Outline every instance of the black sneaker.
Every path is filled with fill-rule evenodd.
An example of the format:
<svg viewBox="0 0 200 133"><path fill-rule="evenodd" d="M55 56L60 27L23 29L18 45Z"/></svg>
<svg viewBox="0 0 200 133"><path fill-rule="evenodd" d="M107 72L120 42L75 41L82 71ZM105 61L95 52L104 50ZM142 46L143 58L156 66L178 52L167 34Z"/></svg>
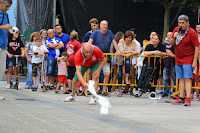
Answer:
<svg viewBox="0 0 200 133"><path fill-rule="evenodd" d="M53 90L54 88L54 86L53 85L49 87L49 90Z"/></svg>
<svg viewBox="0 0 200 133"><path fill-rule="evenodd" d="M31 90L33 91L37 91L37 88L35 87Z"/></svg>
<svg viewBox="0 0 200 133"><path fill-rule="evenodd" d="M164 97L168 97L168 93L165 93L161 96Z"/></svg>

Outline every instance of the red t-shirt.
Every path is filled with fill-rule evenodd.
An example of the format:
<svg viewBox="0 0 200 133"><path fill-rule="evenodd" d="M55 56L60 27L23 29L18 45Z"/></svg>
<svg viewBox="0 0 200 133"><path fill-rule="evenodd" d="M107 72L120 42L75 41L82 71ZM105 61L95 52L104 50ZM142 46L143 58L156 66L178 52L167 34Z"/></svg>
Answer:
<svg viewBox="0 0 200 133"><path fill-rule="evenodd" d="M81 48L81 43L75 40L71 40L73 41L69 41L66 45L66 50L65 51L69 54L69 58L68 59L69 65L67 66L75 66L75 60L74 60L76 52Z"/></svg>
<svg viewBox="0 0 200 133"><path fill-rule="evenodd" d="M84 57L83 56L81 52L81 49L78 50L75 56L75 65L78 66L82 66L87 67L94 66L92 65L98 62L105 57L103 53L98 47L93 45L94 49L92 55L89 59L87 59Z"/></svg>
<svg viewBox="0 0 200 133"><path fill-rule="evenodd" d="M193 63L195 47L200 45L199 44L198 37L196 31L190 27L189 26L189 30L187 34L178 45L174 44L175 46L175 63L178 65L191 64ZM174 30L172 35L171 38L173 38L175 32L178 32L179 27L176 27ZM186 33L184 32L186 31L181 31L182 34Z"/></svg>

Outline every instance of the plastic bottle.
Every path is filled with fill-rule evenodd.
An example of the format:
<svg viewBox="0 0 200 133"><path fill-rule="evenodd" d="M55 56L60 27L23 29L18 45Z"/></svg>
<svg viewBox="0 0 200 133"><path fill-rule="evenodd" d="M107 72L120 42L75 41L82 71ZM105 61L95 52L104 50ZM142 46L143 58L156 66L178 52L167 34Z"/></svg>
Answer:
<svg viewBox="0 0 200 133"><path fill-rule="evenodd" d="M193 97L194 101L197 101L197 95L195 91Z"/></svg>

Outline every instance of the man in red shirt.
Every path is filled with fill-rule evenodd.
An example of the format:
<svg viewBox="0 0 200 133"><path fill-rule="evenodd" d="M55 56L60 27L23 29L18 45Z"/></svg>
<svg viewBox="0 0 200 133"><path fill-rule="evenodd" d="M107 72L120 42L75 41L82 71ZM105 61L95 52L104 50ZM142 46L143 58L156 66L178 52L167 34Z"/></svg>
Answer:
<svg viewBox="0 0 200 133"><path fill-rule="evenodd" d="M193 69L197 66L197 62L199 50L199 43L197 34L195 30L190 27L189 26L189 17L185 15L180 15L178 18L178 27L175 28L172 35L170 41L169 39L169 44L172 45L174 44L175 46L175 64L176 74L176 78L179 79L179 84L180 98L179 98L174 101L171 102L173 103L184 103L185 106L189 106L191 103L190 99L191 95L192 81L192 77ZM184 96L185 90L186 88L187 98L188 99L184 99Z"/></svg>
<svg viewBox="0 0 200 133"><path fill-rule="evenodd" d="M84 87L84 88L88 88L88 84L84 81L83 76L85 72L89 69L91 69L92 73L92 77L95 83L94 87L97 93L98 91L98 80L100 73L100 72L106 61L105 57L103 53L98 47L93 45L89 43L84 43L82 46L82 48L78 50L75 56L75 61L76 71L75 75L73 79L72 88L72 95L68 97L64 100L66 102L75 101L75 93L78 86L78 82L80 81ZM94 96L91 99L89 104L96 104L96 100Z"/></svg>

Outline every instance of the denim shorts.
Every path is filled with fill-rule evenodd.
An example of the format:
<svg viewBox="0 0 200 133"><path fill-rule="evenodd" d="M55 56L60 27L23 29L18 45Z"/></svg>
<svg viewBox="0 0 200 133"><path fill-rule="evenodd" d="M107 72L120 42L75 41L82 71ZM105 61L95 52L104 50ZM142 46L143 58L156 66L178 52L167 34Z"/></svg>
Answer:
<svg viewBox="0 0 200 133"><path fill-rule="evenodd" d="M177 65L176 63L175 67L176 71L176 79L181 79L192 78L193 71L192 66L191 64L181 65Z"/></svg>
<svg viewBox="0 0 200 133"><path fill-rule="evenodd" d="M100 62L96 62L98 63L93 64L93 66L87 67L81 66L81 71L82 77L88 69L91 69L93 75L98 68L100 64ZM75 80L79 80L76 72L75 71L75 75L73 79Z"/></svg>
<svg viewBox="0 0 200 133"><path fill-rule="evenodd" d="M47 58L47 72L46 76L52 76L57 77L58 69L57 63L57 59L55 58Z"/></svg>
<svg viewBox="0 0 200 133"><path fill-rule="evenodd" d="M106 72L110 73L110 63L106 63L103 67L102 69L104 73Z"/></svg>
<svg viewBox="0 0 200 133"><path fill-rule="evenodd" d="M7 66L16 66L16 57L12 57L14 58L7 58ZM18 61L18 66L22 66L22 60L19 56Z"/></svg>

